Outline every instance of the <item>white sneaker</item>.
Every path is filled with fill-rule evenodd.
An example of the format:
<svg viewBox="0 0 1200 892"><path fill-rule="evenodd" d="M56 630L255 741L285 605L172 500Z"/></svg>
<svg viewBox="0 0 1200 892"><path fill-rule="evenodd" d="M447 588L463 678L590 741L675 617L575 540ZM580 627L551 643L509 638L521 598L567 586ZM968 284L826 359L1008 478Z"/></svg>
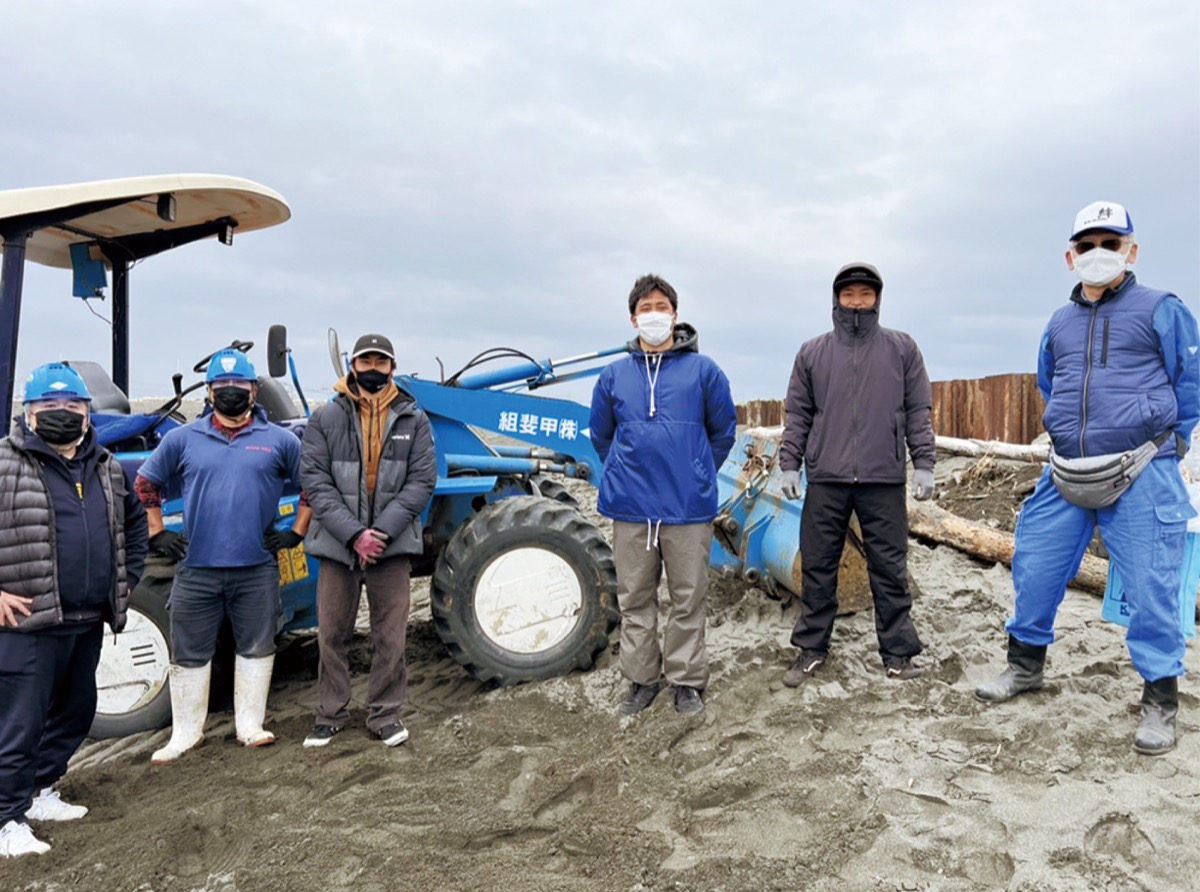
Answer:
<svg viewBox="0 0 1200 892"><path fill-rule="evenodd" d="M80 819L88 813L88 808L81 805L72 805L62 800L60 794L50 786L43 789L35 796L29 809L25 815L26 820L41 821L68 821Z"/></svg>
<svg viewBox="0 0 1200 892"><path fill-rule="evenodd" d="M50 846L36 838L28 824L12 820L0 828L0 857L15 857L27 854L42 854L50 850Z"/></svg>

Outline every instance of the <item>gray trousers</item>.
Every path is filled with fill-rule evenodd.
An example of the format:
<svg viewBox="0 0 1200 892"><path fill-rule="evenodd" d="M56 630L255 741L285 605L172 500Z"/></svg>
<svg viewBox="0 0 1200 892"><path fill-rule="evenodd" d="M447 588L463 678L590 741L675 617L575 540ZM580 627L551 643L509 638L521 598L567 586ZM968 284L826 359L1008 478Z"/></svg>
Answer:
<svg viewBox="0 0 1200 892"><path fill-rule="evenodd" d="M705 641L706 613L705 595L712 535L712 524L662 525L656 530L645 523L613 522L613 546L618 585L618 603L621 615L619 666L624 676L632 682L651 685L664 676L669 683L704 689L710 676ZM661 649L658 638L658 585L664 571L667 578L669 608Z"/></svg>
<svg viewBox="0 0 1200 892"><path fill-rule="evenodd" d="M348 652L354 633L362 585L366 584L373 652L367 691L367 727L375 732L400 720L400 709L406 700L407 674L405 655L407 625L410 607L410 559L400 556L383 559L363 570L359 568L352 569L334 560L320 560L317 589L319 662L317 723L340 728L346 724L351 696L351 680Z"/></svg>

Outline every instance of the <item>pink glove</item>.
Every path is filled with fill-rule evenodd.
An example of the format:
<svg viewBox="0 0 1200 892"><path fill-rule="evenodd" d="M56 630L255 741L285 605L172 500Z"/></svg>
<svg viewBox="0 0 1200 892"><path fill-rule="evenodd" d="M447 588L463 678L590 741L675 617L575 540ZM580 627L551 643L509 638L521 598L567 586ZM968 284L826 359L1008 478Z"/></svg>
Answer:
<svg viewBox="0 0 1200 892"><path fill-rule="evenodd" d="M366 566L375 562L385 549L386 545L386 537L381 533L373 529L367 529L355 539L353 547L354 551L362 565Z"/></svg>

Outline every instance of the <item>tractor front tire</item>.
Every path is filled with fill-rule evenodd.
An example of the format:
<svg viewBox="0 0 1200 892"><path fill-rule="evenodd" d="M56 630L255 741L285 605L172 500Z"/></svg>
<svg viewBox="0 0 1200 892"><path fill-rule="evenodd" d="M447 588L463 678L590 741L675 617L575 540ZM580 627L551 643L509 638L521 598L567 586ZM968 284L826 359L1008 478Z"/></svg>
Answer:
<svg viewBox="0 0 1200 892"><path fill-rule="evenodd" d="M171 722L171 706L168 681L170 653L169 621L166 604L174 578L174 566L165 560L150 558L145 573L129 599L125 629L118 635L105 634L97 674L98 706L88 737L96 739L110 739L162 728Z"/></svg>
<svg viewBox="0 0 1200 892"><path fill-rule="evenodd" d="M618 623L615 570L611 550L596 527L571 506L545 497L517 496L484 507L456 531L437 560L431 587L431 607L437 631L453 658L478 679L503 686L564 675L576 669L587 670L607 647L610 633Z"/></svg>

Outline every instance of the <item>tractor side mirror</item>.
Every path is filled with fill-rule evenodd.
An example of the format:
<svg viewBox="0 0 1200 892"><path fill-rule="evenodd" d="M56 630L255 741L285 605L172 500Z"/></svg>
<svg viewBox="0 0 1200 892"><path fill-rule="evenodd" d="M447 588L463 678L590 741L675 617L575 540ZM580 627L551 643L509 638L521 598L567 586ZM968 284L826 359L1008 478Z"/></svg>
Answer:
<svg viewBox="0 0 1200 892"><path fill-rule="evenodd" d="M270 326L268 334L267 345L268 374L273 378L278 378L286 376L288 372L287 357L287 342L286 327L280 324Z"/></svg>

